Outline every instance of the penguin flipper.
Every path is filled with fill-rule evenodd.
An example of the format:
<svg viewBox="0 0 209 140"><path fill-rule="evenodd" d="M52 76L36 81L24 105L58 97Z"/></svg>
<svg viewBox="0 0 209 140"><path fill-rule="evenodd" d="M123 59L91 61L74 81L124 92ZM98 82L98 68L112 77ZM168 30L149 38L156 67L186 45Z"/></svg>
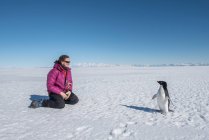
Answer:
<svg viewBox="0 0 209 140"><path fill-rule="evenodd" d="M157 97L157 94L156 94L151 98L154 99Z"/></svg>

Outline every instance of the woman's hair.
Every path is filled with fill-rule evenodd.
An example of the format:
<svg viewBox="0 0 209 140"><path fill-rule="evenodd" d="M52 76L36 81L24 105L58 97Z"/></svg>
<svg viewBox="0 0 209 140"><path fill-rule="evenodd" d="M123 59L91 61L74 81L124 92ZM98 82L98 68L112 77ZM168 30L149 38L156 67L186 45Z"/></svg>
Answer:
<svg viewBox="0 0 209 140"><path fill-rule="evenodd" d="M58 60L57 60L53 63L57 63L61 64L61 61L63 61L67 58L69 58L69 56L67 55L61 55Z"/></svg>

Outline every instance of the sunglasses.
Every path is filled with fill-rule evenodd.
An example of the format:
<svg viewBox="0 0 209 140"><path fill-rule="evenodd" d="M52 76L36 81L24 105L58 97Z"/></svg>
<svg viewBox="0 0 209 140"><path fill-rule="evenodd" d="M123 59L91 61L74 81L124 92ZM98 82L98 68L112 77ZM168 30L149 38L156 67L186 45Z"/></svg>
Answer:
<svg viewBox="0 0 209 140"><path fill-rule="evenodd" d="M71 62L69 61L63 61L69 64Z"/></svg>

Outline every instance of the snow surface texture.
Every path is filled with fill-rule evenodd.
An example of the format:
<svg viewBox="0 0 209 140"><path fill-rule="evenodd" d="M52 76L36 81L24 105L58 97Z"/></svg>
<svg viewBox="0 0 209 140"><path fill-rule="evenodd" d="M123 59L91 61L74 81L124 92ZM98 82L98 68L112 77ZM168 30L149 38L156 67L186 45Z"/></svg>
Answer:
<svg viewBox="0 0 209 140"><path fill-rule="evenodd" d="M74 92L80 99L79 103L75 105L66 105L64 109L39 108L35 109L28 108L32 99L47 99L46 82L46 78L49 68L17 69L0 69L0 140L7 140L16 139L31 140L44 139L61 140L113 140L117 139L126 140L137 140L141 139L146 140L157 140L161 139L166 140L202 140L209 139L209 67L143 67L119 67L77 67L72 69L74 84ZM159 113L156 101L151 99L157 91L159 87L157 80L165 80L168 84L168 90L174 106L171 103L171 107L175 112L168 113L166 116Z"/></svg>

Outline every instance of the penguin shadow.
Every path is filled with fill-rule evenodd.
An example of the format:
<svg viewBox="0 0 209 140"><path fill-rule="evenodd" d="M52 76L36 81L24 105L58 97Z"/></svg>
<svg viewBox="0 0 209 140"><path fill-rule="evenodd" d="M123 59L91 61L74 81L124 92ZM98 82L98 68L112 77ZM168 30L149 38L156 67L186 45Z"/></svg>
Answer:
<svg viewBox="0 0 209 140"><path fill-rule="evenodd" d="M31 94L29 99L32 101L39 101L49 99L49 97L48 96L40 95L33 94L32 96Z"/></svg>
<svg viewBox="0 0 209 140"><path fill-rule="evenodd" d="M132 106L125 105L121 105L124 106L128 108L137 110L142 111L149 113L153 113L158 112L156 113L161 113L161 111L159 110L146 107L142 107L134 106L130 105Z"/></svg>

